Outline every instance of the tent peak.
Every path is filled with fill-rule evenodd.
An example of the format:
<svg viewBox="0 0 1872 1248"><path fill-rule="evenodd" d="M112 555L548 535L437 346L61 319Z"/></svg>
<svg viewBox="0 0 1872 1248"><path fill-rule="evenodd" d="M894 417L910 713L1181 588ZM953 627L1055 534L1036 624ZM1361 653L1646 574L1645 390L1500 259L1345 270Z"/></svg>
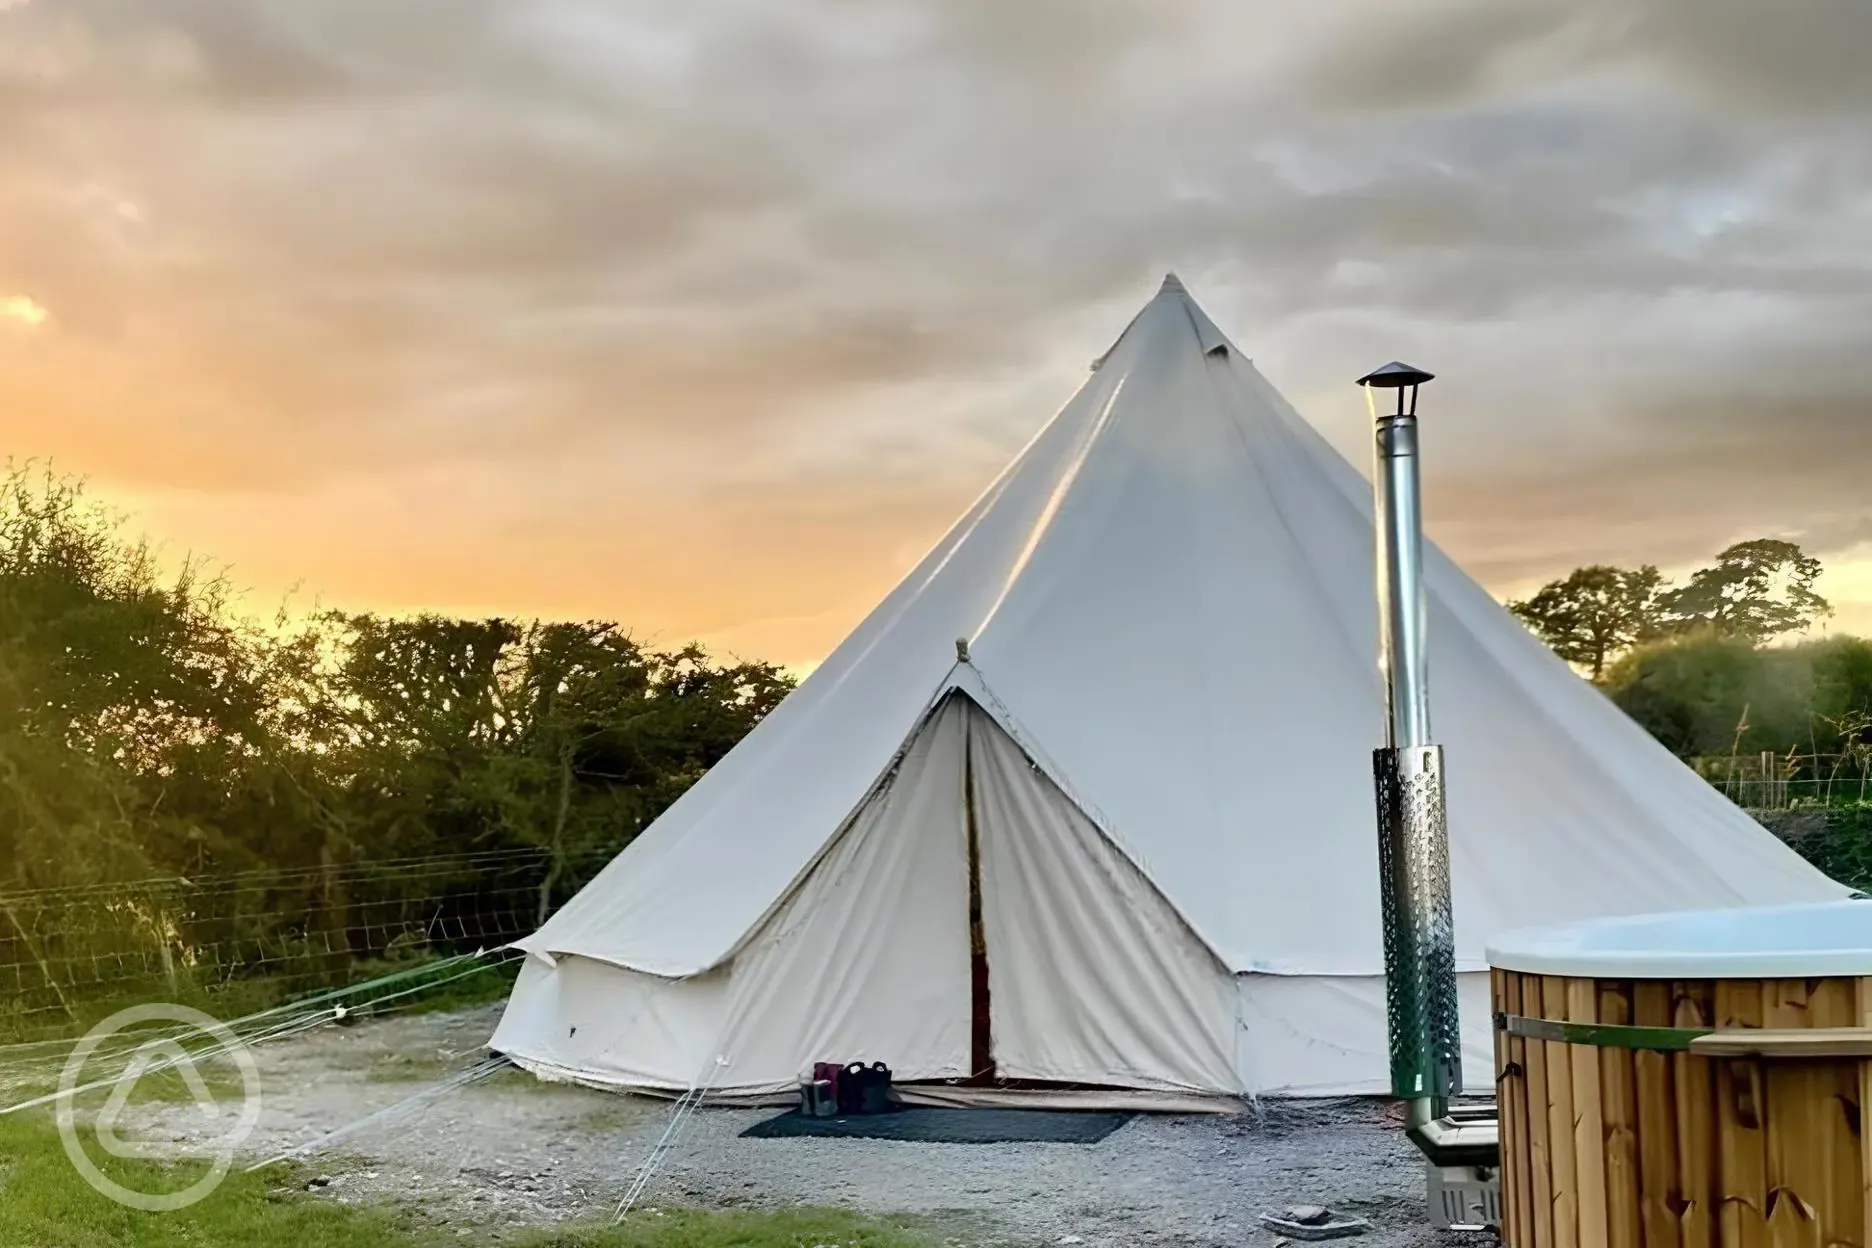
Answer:
<svg viewBox="0 0 1872 1248"><path fill-rule="evenodd" d="M1171 271L1166 273L1158 292L1133 318L1110 347L1090 364L1091 371L1096 372L1110 359L1141 319L1147 316L1166 314L1163 309L1172 307L1178 310L1168 315L1185 315L1205 356L1227 358L1231 353L1231 347L1221 332L1207 317L1176 273ZM1162 303L1168 296L1170 303Z"/></svg>

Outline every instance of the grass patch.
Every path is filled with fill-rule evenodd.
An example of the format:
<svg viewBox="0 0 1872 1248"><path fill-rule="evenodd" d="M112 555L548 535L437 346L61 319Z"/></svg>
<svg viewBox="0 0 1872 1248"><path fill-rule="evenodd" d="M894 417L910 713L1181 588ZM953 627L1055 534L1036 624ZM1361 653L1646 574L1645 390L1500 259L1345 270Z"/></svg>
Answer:
<svg viewBox="0 0 1872 1248"><path fill-rule="evenodd" d="M634 1213L619 1227L560 1230L520 1241L524 1248L819 1248L929 1248L935 1241L909 1225L860 1219L837 1211L802 1209L773 1213L646 1210Z"/></svg>
<svg viewBox="0 0 1872 1248"><path fill-rule="evenodd" d="M119 982L102 991L84 992L75 987L65 990L65 1010L38 1010L24 1015L9 1013L9 1002L0 999L0 1046L78 1038L89 1028L122 1008L154 1002L184 1004L225 1022L353 987L357 993L327 1001L347 1004L361 1021L381 1013L423 1013L461 1010L506 1000L518 975L519 960L488 961L477 969L465 964L444 966L441 956L420 951L401 958L360 960L346 965L342 977L275 976L202 983L185 970L170 978ZM373 991L360 986L387 975L419 972L435 966L434 984L427 984L420 976ZM373 995L398 994L377 1009L364 1005Z"/></svg>
<svg viewBox="0 0 1872 1248"><path fill-rule="evenodd" d="M417 998L412 1009L416 1012L452 1011L503 1002L509 998L520 971L521 961L517 959L492 966L486 971L442 986Z"/></svg>
<svg viewBox="0 0 1872 1248"><path fill-rule="evenodd" d="M441 1080L464 1066L463 1060L443 1057L394 1054L381 1057L372 1063L364 1075L372 1083L429 1083Z"/></svg>
<svg viewBox="0 0 1872 1248"><path fill-rule="evenodd" d="M195 1090L180 1070L172 1069L141 1073L135 1082L130 1103L161 1102L193 1104L195 1097ZM236 1103L244 1092L244 1083L239 1073L225 1057L199 1064L193 1067L202 1084L219 1104ZM101 1092L90 1095L102 1096Z"/></svg>
<svg viewBox="0 0 1872 1248"><path fill-rule="evenodd" d="M13 1248L225 1248L253 1244L291 1245L295 1248L422 1248L427 1243L387 1213L352 1210L326 1201L278 1193L275 1179L232 1173L213 1195L186 1210L155 1215L123 1207L95 1191L72 1166L47 1118L0 1120L0 1247ZM108 1157L92 1142L91 1157L108 1176L127 1187L149 1193L180 1191L202 1175L206 1163L184 1161L172 1167L149 1161Z"/></svg>
<svg viewBox="0 0 1872 1248"><path fill-rule="evenodd" d="M85 992L69 987L65 995L66 1008L15 1015L0 1003L0 1045L31 1044L63 1039L77 1040L86 1030L122 1009L151 1002L166 1002L190 1007L220 1019L231 1019L269 1008L286 999L274 981L256 980L204 985L184 974L172 979L157 979L114 984L103 990Z"/></svg>
<svg viewBox="0 0 1872 1248"><path fill-rule="evenodd" d="M258 1028L291 1018L296 1009L327 1009L341 1004L349 1008L351 1024L401 1013L459 1010L504 999L517 975L517 962L444 962L425 953L395 961L355 963L353 985L342 988L313 988L286 996L285 981L246 980L204 987L180 975L172 982L132 987L85 999L70 999L70 1013L32 1016L33 1028L21 1030L21 1019L6 1014L6 1002L0 999L0 1107L53 1091L61 1069L79 1036L90 1026L127 1007L159 1002L186 1006L230 1023L272 1009L280 1012L250 1025ZM457 1063L441 1056L396 1053L383 1056L368 1077L383 1082L433 1080L450 1072ZM139 1080L138 1097L145 1100L187 1100L192 1094L177 1072L157 1072ZM115 1054L127 1060L138 1030L130 1029L110 1038L85 1071L87 1078L97 1076ZM238 1076L233 1066L220 1060L201 1070L213 1092L231 1090ZM367 982L391 974L405 978L367 988ZM185 1036L185 1047L196 1048L202 1037ZM166 1024L149 1030L145 1040L170 1027ZM389 996L376 1007L366 1004Z"/></svg>
<svg viewBox="0 0 1872 1248"><path fill-rule="evenodd" d="M666 1114L670 1112L667 1105L649 1103L646 1098L629 1097L614 1097L617 1103L602 1105L583 1115L580 1120L580 1127L583 1132L594 1133L621 1130L639 1125L646 1119L661 1111Z"/></svg>
<svg viewBox="0 0 1872 1248"><path fill-rule="evenodd" d="M527 1234L491 1229L465 1237L437 1227L418 1210L358 1209L303 1192L304 1172L278 1168L255 1176L232 1172L214 1193L196 1205L173 1213L151 1214L122 1207L93 1190L70 1164L48 1117L0 1118L0 1248L242 1248L262 1244L296 1248L480 1248L497 1243L506 1248L918 1248L940 1243L914 1221L883 1222L829 1210L799 1209L774 1213L642 1210L618 1227L569 1227ZM151 1161L106 1157L89 1139L92 1159L119 1184L149 1193L181 1190L200 1176L205 1163L184 1161L171 1166Z"/></svg>

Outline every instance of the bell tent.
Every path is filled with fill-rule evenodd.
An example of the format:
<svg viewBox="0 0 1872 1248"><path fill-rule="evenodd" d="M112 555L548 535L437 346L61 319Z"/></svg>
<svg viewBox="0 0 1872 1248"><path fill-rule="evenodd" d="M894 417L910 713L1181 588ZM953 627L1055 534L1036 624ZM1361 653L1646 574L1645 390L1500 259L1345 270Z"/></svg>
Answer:
<svg viewBox="0 0 1872 1248"><path fill-rule="evenodd" d="M1370 488L1212 323L1173 276L1133 320L1077 393L923 559L794 693L522 946L529 953L492 1045L543 1077L628 1089L754 1097L790 1092L815 1061L881 1060L932 1096L984 1101L1019 1090L1170 1106L1193 1098L1381 1092L1387 1085L1385 1002L1370 752L1382 736ZM1450 838L1467 1083L1487 1088L1491 1041L1483 947L1504 928L1604 915L1832 898L1845 894L1686 768L1554 656L1451 561L1425 549L1433 730L1447 751Z"/></svg>

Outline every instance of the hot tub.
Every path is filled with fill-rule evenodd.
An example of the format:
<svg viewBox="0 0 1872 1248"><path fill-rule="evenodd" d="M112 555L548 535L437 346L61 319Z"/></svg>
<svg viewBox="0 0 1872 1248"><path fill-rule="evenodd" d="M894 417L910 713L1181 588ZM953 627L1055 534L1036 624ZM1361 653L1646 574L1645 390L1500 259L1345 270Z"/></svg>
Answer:
<svg viewBox="0 0 1872 1248"><path fill-rule="evenodd" d="M1861 1141L1861 1110L1872 1093L1872 901L1853 901L1637 916L1507 934L1488 948L1494 1000L1505 1239L1514 1248L1865 1248L1872 1161Z"/></svg>

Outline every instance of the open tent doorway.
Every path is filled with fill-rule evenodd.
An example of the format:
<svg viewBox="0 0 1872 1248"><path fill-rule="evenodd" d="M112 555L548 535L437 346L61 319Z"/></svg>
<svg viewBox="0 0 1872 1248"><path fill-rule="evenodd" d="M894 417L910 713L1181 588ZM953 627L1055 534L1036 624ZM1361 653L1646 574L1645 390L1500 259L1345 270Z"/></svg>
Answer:
<svg viewBox="0 0 1872 1248"><path fill-rule="evenodd" d="M966 708L970 796L981 852L982 907L994 1071L997 1080L1187 1092L1240 1092L1235 1066L1236 1001L1232 976L1145 874L979 704L959 692L950 696Z"/></svg>
<svg viewBox="0 0 1872 1248"><path fill-rule="evenodd" d="M1145 876L972 696L951 687L931 710L859 810L725 965L690 979L663 982L575 957L533 962L522 974L536 993L552 979L579 983L578 1001L562 1000L561 1009L578 1020L548 1032L509 1011L495 1042L548 1076L607 1068L638 1083L647 1068L695 1075L648 1081L657 1091L681 1091L710 1075L715 1055L727 1059L728 1087L744 1095L788 1094L815 1060L885 1061L902 1085L938 1085L949 1102L1012 1087L1216 1095L1240 1093L1234 1067L1235 995L1227 969ZM631 1053L644 1042L691 1048L685 1060L648 1062ZM628 1004L615 1012L598 1005L607 996Z"/></svg>
<svg viewBox="0 0 1872 1248"><path fill-rule="evenodd" d="M787 1086L815 1060L886 1061L902 1084L940 1083L966 1100L966 1090L1038 1085L1208 1094L1240 1091L1234 1068L1235 997L1231 976L1159 892L974 697L951 687L928 713L896 765L770 920L735 958L722 1049L735 1065L775 1071Z"/></svg>

